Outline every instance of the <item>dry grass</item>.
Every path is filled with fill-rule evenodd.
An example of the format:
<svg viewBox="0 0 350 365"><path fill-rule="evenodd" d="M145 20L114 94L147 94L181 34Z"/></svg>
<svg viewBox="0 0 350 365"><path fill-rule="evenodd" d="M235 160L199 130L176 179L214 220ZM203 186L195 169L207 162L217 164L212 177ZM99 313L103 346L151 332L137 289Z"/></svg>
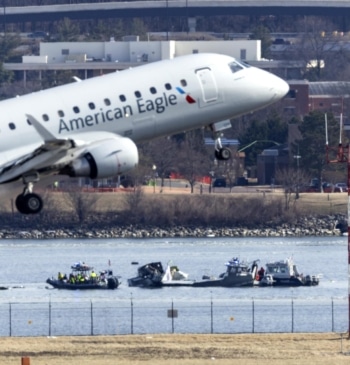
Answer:
<svg viewBox="0 0 350 365"><path fill-rule="evenodd" d="M347 212L348 195L345 193L335 193L331 194L325 193L301 193L299 198L295 203L299 211L303 212L307 212L315 214L346 214ZM187 199L192 199L199 196L198 192L191 194L188 188L180 188L164 189L162 193L159 192L159 187L155 194L152 187L144 187L143 190L146 194L146 199L167 200L173 200L179 195L186 195ZM115 210L122 209L125 205L125 194L132 194L132 192L123 192L119 193L99 193L100 197L97 204L97 211ZM238 193L229 193L225 194L219 193L213 193L210 195L219 198L228 198L234 200L242 199L247 200L263 196L263 192L257 192L255 189L250 192ZM279 191L265 193L265 198L271 200L284 199L284 194Z"/></svg>
<svg viewBox="0 0 350 365"><path fill-rule="evenodd" d="M341 335L328 333L326 334L260 334L206 335L136 335L115 336L67 337L48 338L44 337L30 338L0 338L1 348L0 361L1 365L19 365L22 357L30 357L30 365L65 365L69 364L100 365L116 365L145 364L164 365L165 363L179 365L216 364L269 365L286 364L309 365L350 364L350 342L345 334L342 341Z"/></svg>
<svg viewBox="0 0 350 365"><path fill-rule="evenodd" d="M294 201L298 211L303 213L324 214L347 214L347 209L348 195L345 193L300 193L300 200ZM260 198L264 197L267 201L280 200L284 201L284 194L279 190L272 191L269 189L256 187L244 188L237 187L230 193L228 188L226 193L216 192L209 195L213 197L237 200L245 200ZM158 200L167 201L176 200L178 195L186 196L186 200L190 201L199 196L199 186L196 187L194 194L190 194L190 188L178 188L166 186L161 189L160 187L153 188L145 185L142 189L144 193L144 199ZM132 189L126 190L122 190L112 193L107 192L101 193L93 193L96 197L96 211L102 212L123 210L127 204L125 196L132 193ZM45 202L46 207L54 206L60 211L72 211L71 205L66 202L67 199L64 193L43 193L43 197ZM0 190L0 211L11 211L12 207L11 203L19 192L13 190L8 192ZM209 196L207 186L203 191L203 196Z"/></svg>

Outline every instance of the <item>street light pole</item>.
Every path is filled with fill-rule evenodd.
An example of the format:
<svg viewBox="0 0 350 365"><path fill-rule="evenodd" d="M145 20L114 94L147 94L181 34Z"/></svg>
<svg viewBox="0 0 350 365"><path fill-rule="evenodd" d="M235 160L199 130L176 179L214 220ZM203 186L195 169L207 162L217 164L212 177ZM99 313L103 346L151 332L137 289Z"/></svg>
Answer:
<svg viewBox="0 0 350 365"><path fill-rule="evenodd" d="M153 193L155 193L156 181L156 169L157 169L156 165L154 165L152 166L153 174Z"/></svg>
<svg viewBox="0 0 350 365"><path fill-rule="evenodd" d="M294 157L297 161L297 180L296 195L296 199L299 199L299 160L301 157L299 154L299 143L298 146L297 155L294 155Z"/></svg>

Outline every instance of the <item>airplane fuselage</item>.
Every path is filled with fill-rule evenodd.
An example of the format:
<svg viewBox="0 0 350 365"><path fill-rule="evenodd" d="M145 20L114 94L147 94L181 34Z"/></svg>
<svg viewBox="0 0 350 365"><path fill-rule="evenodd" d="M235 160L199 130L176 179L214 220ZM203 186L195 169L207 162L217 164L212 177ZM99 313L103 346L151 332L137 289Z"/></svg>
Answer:
<svg viewBox="0 0 350 365"><path fill-rule="evenodd" d="M224 55L199 54L149 64L144 66L42 91L0 102L0 112L2 116L0 136L0 165L31 151L42 143L42 138L27 120L26 114L31 114L48 130L58 138L66 138L87 132L104 131L127 137L137 142L200 127L222 120L236 117L263 107L277 100L284 85L274 86L269 77L281 82L278 78L261 70L250 67L234 72L227 66L233 59ZM270 87L270 95L265 91Z"/></svg>

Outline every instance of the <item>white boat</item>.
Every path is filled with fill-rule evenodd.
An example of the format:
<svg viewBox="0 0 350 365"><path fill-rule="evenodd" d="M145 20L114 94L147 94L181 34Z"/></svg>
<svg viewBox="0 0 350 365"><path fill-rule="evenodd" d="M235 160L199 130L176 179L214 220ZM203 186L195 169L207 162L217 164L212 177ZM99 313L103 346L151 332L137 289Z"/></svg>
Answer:
<svg viewBox="0 0 350 365"><path fill-rule="evenodd" d="M185 286L189 285L189 286L193 285L193 281L188 279L188 274L183 272L175 265L170 265L170 263L168 263L167 268L163 276L161 281L163 286Z"/></svg>
<svg viewBox="0 0 350 365"><path fill-rule="evenodd" d="M291 257L287 259L282 261L278 261L272 262L266 264L266 269L263 276L259 280L259 286L315 286L319 284L319 276L313 275L304 275L299 273L297 268Z"/></svg>

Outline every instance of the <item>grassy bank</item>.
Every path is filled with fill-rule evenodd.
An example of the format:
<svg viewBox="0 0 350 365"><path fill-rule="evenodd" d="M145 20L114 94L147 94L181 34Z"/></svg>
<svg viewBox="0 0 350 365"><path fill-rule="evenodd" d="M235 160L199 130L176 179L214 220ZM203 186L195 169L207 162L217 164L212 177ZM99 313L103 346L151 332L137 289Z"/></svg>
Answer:
<svg viewBox="0 0 350 365"><path fill-rule="evenodd" d="M116 365L145 364L162 365L166 363L180 365L218 364L265 365L326 365L333 364L344 365L349 363L350 343L346 336L334 333L324 334L254 334L190 335L168 335L164 334L154 335L99 336L83 337L72 337L0 338L2 349L0 356L0 364L5 365L16 365L21 363L21 356L29 356L32 365L42 365L51 364L60 365L73 364L96 365Z"/></svg>
<svg viewBox="0 0 350 365"><path fill-rule="evenodd" d="M191 226L238 226L243 225L250 228L286 223L292 223L301 217L311 215L347 215L348 194L338 193L329 194L321 193L301 193L299 199L295 200L294 195L286 196L281 192L255 189L248 192L190 194L188 189L180 189L172 188L170 192L164 189L161 193L151 187L145 187L141 189L124 191L99 193L69 192L50 192L43 195L45 206L43 212L38 215L22 216L13 209L13 200L3 196L0 201L1 215L3 225L12 225L16 223L19 227L23 225L48 224L53 227L63 224L75 225L82 224L92 226L96 223L110 225L121 225L134 224L164 226L174 226L178 225Z"/></svg>

